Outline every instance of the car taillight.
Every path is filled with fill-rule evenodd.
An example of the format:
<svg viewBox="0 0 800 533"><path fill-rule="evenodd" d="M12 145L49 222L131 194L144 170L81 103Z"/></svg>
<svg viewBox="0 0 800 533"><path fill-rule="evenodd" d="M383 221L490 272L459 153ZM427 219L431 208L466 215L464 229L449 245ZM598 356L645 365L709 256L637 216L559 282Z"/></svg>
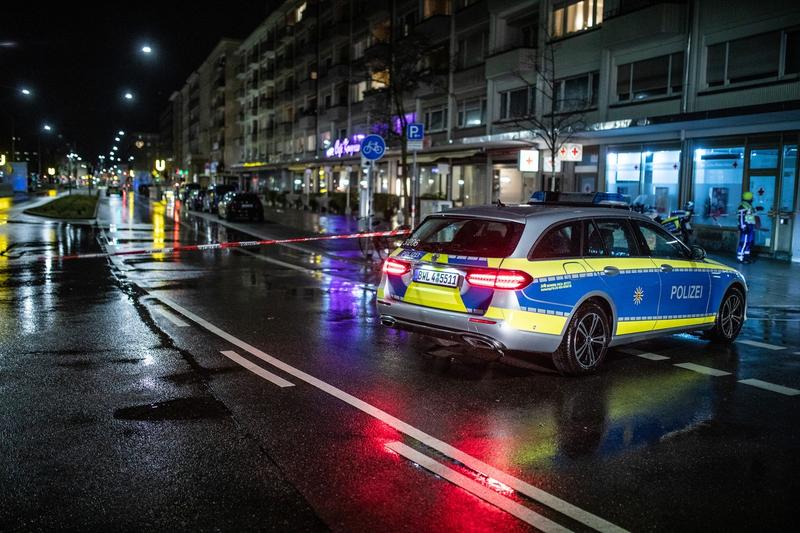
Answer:
<svg viewBox="0 0 800 533"><path fill-rule="evenodd" d="M402 261L392 258L388 258L384 263L382 269L386 274L393 275L402 276L410 271L410 264L404 261Z"/></svg>
<svg viewBox="0 0 800 533"><path fill-rule="evenodd" d="M525 272L513 270L474 270L467 273L466 278L467 282L471 285L479 287L506 290L519 290L530 284L533 280L531 276Z"/></svg>

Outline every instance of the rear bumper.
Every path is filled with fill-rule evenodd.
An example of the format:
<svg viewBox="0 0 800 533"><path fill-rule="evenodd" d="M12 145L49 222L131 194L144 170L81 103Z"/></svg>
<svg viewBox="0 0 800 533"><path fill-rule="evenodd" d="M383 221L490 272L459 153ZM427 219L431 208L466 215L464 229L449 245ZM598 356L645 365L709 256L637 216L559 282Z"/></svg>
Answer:
<svg viewBox="0 0 800 533"><path fill-rule="evenodd" d="M480 319L480 316L429 308L396 301L388 301L378 300L378 309L380 313L381 323L385 326L452 341L475 348L499 351L516 351L553 353L561 343L561 336L530 332L515 329L499 320L492 324L475 322L469 322L470 317Z"/></svg>

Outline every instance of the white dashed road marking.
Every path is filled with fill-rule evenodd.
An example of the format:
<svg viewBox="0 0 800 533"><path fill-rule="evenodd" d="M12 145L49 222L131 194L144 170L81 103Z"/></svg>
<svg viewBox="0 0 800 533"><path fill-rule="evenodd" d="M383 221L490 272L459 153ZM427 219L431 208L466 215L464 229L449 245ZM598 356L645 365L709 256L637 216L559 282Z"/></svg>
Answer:
<svg viewBox="0 0 800 533"><path fill-rule="evenodd" d="M541 531L548 532L566 532L571 530L565 528L543 516L520 504L503 496L473 480L406 445L400 442L390 442L386 447L422 467L510 514L524 521Z"/></svg>
<svg viewBox="0 0 800 533"><path fill-rule="evenodd" d="M735 341L738 343L771 350L777 351L787 349L784 347L756 341L743 339Z"/></svg>
<svg viewBox="0 0 800 533"><path fill-rule="evenodd" d="M682 368L706 375L718 377L721 376L726 376L732 373L720 370L692 363L680 363L673 366Z"/></svg>
<svg viewBox="0 0 800 533"><path fill-rule="evenodd" d="M522 494L582 524L599 531L608 532L622 532L627 531L606 520L488 464L428 434L376 407L266 353L243 341L205 320L166 297L153 295L155 298L175 311L210 332L284 372L319 389L369 415L383 422L387 425L477 472L495 479Z"/></svg>
<svg viewBox="0 0 800 533"><path fill-rule="evenodd" d="M233 361L247 369L266 380L282 388L294 386L294 384L268 371L246 359L233 351L221 351L221 353Z"/></svg>
<svg viewBox="0 0 800 533"><path fill-rule="evenodd" d="M646 353L642 353L636 354L635 355L642 358L654 361L659 361L671 359L668 357L653 353L647 352Z"/></svg>
<svg viewBox="0 0 800 533"><path fill-rule="evenodd" d="M763 381L756 379L743 379L738 382L766 390L789 396L795 396L800 394L800 390L782 386Z"/></svg>

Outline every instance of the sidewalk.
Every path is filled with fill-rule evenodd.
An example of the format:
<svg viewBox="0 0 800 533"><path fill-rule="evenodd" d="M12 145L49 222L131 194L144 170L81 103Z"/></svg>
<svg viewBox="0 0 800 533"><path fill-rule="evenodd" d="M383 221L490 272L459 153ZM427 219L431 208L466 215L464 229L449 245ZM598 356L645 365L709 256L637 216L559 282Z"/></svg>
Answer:
<svg viewBox="0 0 800 533"><path fill-rule="evenodd" d="M768 259L758 259L750 264L738 264L733 255L709 254L709 257L722 263L733 267L743 273L749 286L749 301L751 307L763 307L800 306L800 263L793 263ZM359 232L359 224L355 218L342 215L322 214L292 209L278 209L265 207L265 218L270 221L297 229L309 234L342 234Z"/></svg>

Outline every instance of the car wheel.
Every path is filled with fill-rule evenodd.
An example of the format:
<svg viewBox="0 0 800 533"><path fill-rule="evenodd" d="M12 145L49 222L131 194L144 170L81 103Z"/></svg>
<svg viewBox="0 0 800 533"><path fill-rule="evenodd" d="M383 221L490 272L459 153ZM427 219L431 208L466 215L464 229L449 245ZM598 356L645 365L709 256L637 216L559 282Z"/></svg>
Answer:
<svg viewBox="0 0 800 533"><path fill-rule="evenodd" d="M741 290L737 288L731 288L725 295L718 311L714 326L712 329L707 332L706 337L714 342L726 343L732 343L737 337L743 325L745 310L745 299Z"/></svg>
<svg viewBox="0 0 800 533"><path fill-rule="evenodd" d="M604 361L611 335L610 333L609 318L605 310L595 302L586 302L575 312L567 328L561 344L552 357L554 365L560 373L567 375L580 375L594 372Z"/></svg>

